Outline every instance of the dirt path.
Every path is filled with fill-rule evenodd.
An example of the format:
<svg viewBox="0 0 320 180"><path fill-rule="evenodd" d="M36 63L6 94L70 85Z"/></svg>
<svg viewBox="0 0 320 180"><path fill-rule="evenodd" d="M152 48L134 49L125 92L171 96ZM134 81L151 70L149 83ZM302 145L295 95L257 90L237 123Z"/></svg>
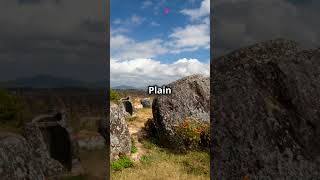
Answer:
<svg viewBox="0 0 320 180"><path fill-rule="evenodd" d="M149 119L147 118L152 118L152 112L151 108L142 108L144 109L140 109L134 114L135 118L132 118L132 120L128 122L128 126L129 132L132 138L134 139L136 147L137 147L137 152L132 154L130 158L134 161L138 161L141 157L143 155L147 153L148 151L139 140L140 138L144 136L143 129L145 122Z"/></svg>

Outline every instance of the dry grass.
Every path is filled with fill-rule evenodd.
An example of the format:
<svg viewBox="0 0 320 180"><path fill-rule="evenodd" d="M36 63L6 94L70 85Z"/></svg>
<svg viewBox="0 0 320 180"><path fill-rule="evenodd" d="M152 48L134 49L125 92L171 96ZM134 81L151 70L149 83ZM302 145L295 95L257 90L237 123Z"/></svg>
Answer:
<svg viewBox="0 0 320 180"><path fill-rule="evenodd" d="M209 158L209 154L205 152L189 152L185 154L175 154L148 142L145 147L149 147L149 153L141 158L139 163L135 163L134 167L125 169L121 171L111 171L111 179L116 180L130 180L134 179L145 180L189 180L189 179L196 180L205 180L209 179L209 169L210 165Z"/></svg>
<svg viewBox="0 0 320 180"><path fill-rule="evenodd" d="M205 180L210 179L210 172L209 174L210 163L209 152L190 152L183 154L176 154L158 146L148 140L143 140L145 141L141 143L137 141L137 145L141 145L143 147L138 147L138 155L140 150L140 153L143 155L135 162L133 167L124 169L120 171L111 170L111 179L114 180L183 180ZM128 126L130 133L132 137L136 138L136 134L140 133L147 119L152 118L152 108L143 108L138 110L135 114L136 118L133 118L132 121L128 121Z"/></svg>
<svg viewBox="0 0 320 180"><path fill-rule="evenodd" d="M144 108L137 110L137 112L135 114L135 118L131 118L133 119L129 121L127 121L130 133L136 133L142 129L143 126L144 128L144 123L146 122L148 118L152 118L152 112L151 108Z"/></svg>

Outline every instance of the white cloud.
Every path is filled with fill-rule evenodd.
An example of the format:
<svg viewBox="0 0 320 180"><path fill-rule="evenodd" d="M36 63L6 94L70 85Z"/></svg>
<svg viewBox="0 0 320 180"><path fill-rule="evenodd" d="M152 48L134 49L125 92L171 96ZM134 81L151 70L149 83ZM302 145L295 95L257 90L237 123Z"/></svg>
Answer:
<svg viewBox="0 0 320 180"><path fill-rule="evenodd" d="M179 49L182 50L185 48L190 49L196 50L200 48L208 48L208 46L210 42L210 29L208 24L204 23L200 24L188 25L182 28L181 27L174 29L172 34L168 36L172 39L171 43L171 46L175 47L175 50Z"/></svg>
<svg viewBox="0 0 320 180"><path fill-rule="evenodd" d="M126 44L134 42L132 40L127 37L123 35L114 35L116 36L111 35L110 42L111 45L113 49L116 49L124 47Z"/></svg>
<svg viewBox="0 0 320 180"><path fill-rule="evenodd" d="M123 23L121 19L118 18L114 20L113 23L119 25L117 24L122 24Z"/></svg>
<svg viewBox="0 0 320 180"><path fill-rule="evenodd" d="M122 19L118 18L113 21L113 24L118 25L128 26L133 25L139 25L143 23L146 19L146 18L141 17L135 14L132 15L132 16L126 19Z"/></svg>
<svg viewBox="0 0 320 180"><path fill-rule="evenodd" d="M132 15L130 19L131 23L138 25L142 23L145 19L146 18L139 17L141 16L133 15Z"/></svg>
<svg viewBox="0 0 320 180"><path fill-rule="evenodd" d="M153 4L152 1L148 0L147 0L142 3L142 7L143 9L148 7L152 5Z"/></svg>
<svg viewBox="0 0 320 180"><path fill-rule="evenodd" d="M153 21L149 24L152 26L156 27L160 26L160 24L154 21Z"/></svg>
<svg viewBox="0 0 320 180"><path fill-rule="evenodd" d="M114 86L123 85L127 85L139 87L144 86L157 84L160 85L169 83L182 77L194 74L203 74L209 76L209 63L203 63L195 59L185 59L187 58L180 59L170 64L165 64L159 61L151 59L138 58L130 60L122 61L114 59L111 59L110 67L111 77L111 85Z"/></svg>
<svg viewBox="0 0 320 180"><path fill-rule="evenodd" d="M120 34L116 34L116 35L111 34L111 43L110 41L111 49L111 57L119 59L124 60L139 58L143 57L144 58L150 58L167 53L168 49L167 48L163 46L163 40L159 39L153 39L145 41L138 42L126 36Z"/></svg>
<svg viewBox="0 0 320 180"><path fill-rule="evenodd" d="M199 9L192 9L184 10L183 13L191 17L191 23L182 27L176 27L172 29L171 33L162 39L156 38L148 39L150 40L138 41L129 37L120 32L111 33L111 63L110 61L111 83L112 86L127 85L139 87L144 86L157 84L160 85L169 83L182 77L194 74L202 74L209 75L209 60L205 63L202 62L196 59L186 59L188 58L179 59L171 63L164 63L153 58L155 58L160 55L195 51L204 48L209 50L210 42L210 23L209 16L210 8L207 0L203 0ZM131 23L140 24L143 20L138 16L135 15L130 18L128 18ZM159 26L160 24L152 20L149 25L152 26Z"/></svg>
<svg viewBox="0 0 320 180"><path fill-rule="evenodd" d="M126 33L130 31L129 29L123 28L119 27L121 28L111 28L110 31L111 34L117 34Z"/></svg>
<svg viewBox="0 0 320 180"><path fill-rule="evenodd" d="M203 0L201 4L200 8L196 9L184 9L180 12L186 15L190 16L191 19L194 20L198 19L202 17L207 16L210 14L210 0Z"/></svg>

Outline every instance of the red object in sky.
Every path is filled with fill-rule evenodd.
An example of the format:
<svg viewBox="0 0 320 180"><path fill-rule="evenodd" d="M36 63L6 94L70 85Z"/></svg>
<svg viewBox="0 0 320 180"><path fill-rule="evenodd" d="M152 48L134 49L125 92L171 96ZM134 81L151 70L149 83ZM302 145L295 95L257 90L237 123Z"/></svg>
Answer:
<svg viewBox="0 0 320 180"><path fill-rule="evenodd" d="M169 8L164 8L163 10L164 14L168 14L169 12Z"/></svg>

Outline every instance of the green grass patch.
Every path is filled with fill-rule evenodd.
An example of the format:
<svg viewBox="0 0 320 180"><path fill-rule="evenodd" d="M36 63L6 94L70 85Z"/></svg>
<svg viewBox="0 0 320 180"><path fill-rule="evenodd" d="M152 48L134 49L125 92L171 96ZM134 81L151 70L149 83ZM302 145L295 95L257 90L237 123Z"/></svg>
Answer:
<svg viewBox="0 0 320 180"><path fill-rule="evenodd" d="M111 166L112 170L119 171L126 168L133 167L133 161L129 158L127 156L123 156L121 157L117 160L111 163Z"/></svg>
<svg viewBox="0 0 320 180"><path fill-rule="evenodd" d="M136 153L138 150L136 146L135 141L133 138L131 141L132 142L131 149L131 153Z"/></svg>
<svg viewBox="0 0 320 180"><path fill-rule="evenodd" d="M149 164L153 161L153 157L149 155L143 155L142 157L141 155L140 162L143 164Z"/></svg>

